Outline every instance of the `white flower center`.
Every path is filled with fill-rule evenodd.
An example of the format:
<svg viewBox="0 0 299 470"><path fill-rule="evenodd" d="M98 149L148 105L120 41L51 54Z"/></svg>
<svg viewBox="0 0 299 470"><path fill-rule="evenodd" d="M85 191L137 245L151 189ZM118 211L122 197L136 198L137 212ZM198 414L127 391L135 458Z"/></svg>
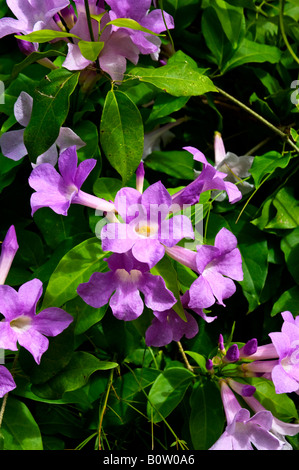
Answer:
<svg viewBox="0 0 299 470"><path fill-rule="evenodd" d="M158 225L154 223L150 224L142 223L144 224L140 224L136 225L135 230L136 233L142 237L143 237L147 238L152 236L157 233L158 229Z"/></svg>
<svg viewBox="0 0 299 470"><path fill-rule="evenodd" d="M32 319L29 316L23 315L20 316L10 322L10 325L13 330L18 331L20 330L25 331L30 328L31 323Z"/></svg>

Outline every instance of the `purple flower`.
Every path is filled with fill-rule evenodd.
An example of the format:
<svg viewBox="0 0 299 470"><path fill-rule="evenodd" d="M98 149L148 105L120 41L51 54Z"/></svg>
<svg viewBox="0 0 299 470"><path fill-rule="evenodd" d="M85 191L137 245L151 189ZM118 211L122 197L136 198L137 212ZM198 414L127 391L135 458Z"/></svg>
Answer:
<svg viewBox="0 0 299 470"><path fill-rule="evenodd" d="M242 180L251 176L248 170L251 168L254 158L253 156L238 156L231 152L226 152L220 132L215 132L214 141L215 166L216 170L226 174L225 181L228 181L232 183L238 183L238 187L243 195L244 195L251 191L254 187L254 185ZM212 198L218 194L217 201L222 201L225 197L224 193L220 194L219 191L212 194Z"/></svg>
<svg viewBox="0 0 299 470"><path fill-rule="evenodd" d="M272 426L270 431L280 442L280 450L292 450L292 446L286 441L285 436L293 436L299 433L299 424L291 423L286 423L273 416ZM250 407L253 411L258 412L266 410L261 404L255 397L250 396L244 398L246 402Z"/></svg>
<svg viewBox="0 0 299 470"><path fill-rule="evenodd" d="M1 246L0 263L0 285L4 284L16 253L19 247L17 241L15 229L13 224L8 230L3 242Z"/></svg>
<svg viewBox="0 0 299 470"><path fill-rule="evenodd" d="M124 254L112 254L107 260L110 271L102 273L97 272L93 273L89 281L78 286L77 292L87 304L93 307L98 308L109 303L115 317L121 320L129 321L138 318L143 312L144 306L140 291L144 297L144 302L147 307L155 311L164 311L172 307L176 302L174 295L166 288L165 283L162 277L151 274L147 265L139 262L129 252Z"/></svg>
<svg viewBox="0 0 299 470"><path fill-rule="evenodd" d="M7 0L6 2L11 11L17 19L9 17L1 18L0 21L0 38L10 34L21 33L26 34L43 29L49 29L56 30L58 29L53 17L57 12L65 7L69 4L69 0Z"/></svg>
<svg viewBox="0 0 299 470"><path fill-rule="evenodd" d="M257 412L254 416L250 417L250 413L247 409L242 408L230 387L222 380L220 383L221 389L221 395L227 422L226 430L209 450L254 450L253 444L257 450L278 450L280 446L279 440L270 432L273 420L272 414L267 410Z"/></svg>
<svg viewBox="0 0 299 470"><path fill-rule="evenodd" d="M69 147L75 145L77 149L85 145L78 135L73 132L69 127L61 127L57 140L46 152L38 156L35 166L42 163L49 163L54 166L57 162L58 157L57 146L59 147L61 152ZM24 157L28 153L24 143L24 129L17 130L9 131L0 136L0 145L3 155L13 160L17 161ZM29 123L31 116L33 104L33 99L30 95L23 91L22 91L15 103L14 108L14 114L17 121L22 126L26 127Z"/></svg>
<svg viewBox="0 0 299 470"><path fill-rule="evenodd" d="M217 304L225 305L223 300L233 295L236 289L233 279L237 281L242 281L243 277L241 253L237 247L237 239L228 229L222 228L215 237L215 246L205 245L201 245L197 246L197 252L192 251L180 246L166 248L167 253L174 259L199 273L199 277L191 284L189 291L190 298L189 307L193 309L196 308L207 308L214 304L217 299Z"/></svg>
<svg viewBox="0 0 299 470"><path fill-rule="evenodd" d="M139 261L145 263L152 267L164 257L165 247L172 247L185 237L190 238L194 238L193 228L191 222L187 216L183 215L174 215L173 217L167 218L171 213L177 209L172 203L172 198L160 181L149 186L141 195L138 190L131 188L122 188L116 195L114 203L117 211L125 223L110 223L104 226L101 232L102 245L103 251L110 251L118 253L124 253L131 249L134 257Z"/></svg>
<svg viewBox="0 0 299 470"><path fill-rule="evenodd" d="M164 12L164 20L160 9L149 10L151 6L151 0L128 0L121 2L117 0L106 0L106 3L112 8L109 12L110 20L114 20L118 18L126 18L133 19L142 26L158 34L166 30L165 22L168 29L174 28L173 18L168 13ZM157 54L159 53L161 41L159 37L136 30L124 28L120 29L124 29L138 49L143 54L156 54L155 58L158 58ZM120 28L113 26L112 31L118 31Z"/></svg>
<svg viewBox="0 0 299 470"><path fill-rule="evenodd" d="M60 154L58 164L61 176L51 164L47 163L43 163L33 169L29 178L29 184L36 192L32 194L31 199L32 216L38 208L49 207L55 212L59 214L66 215L71 204L79 204L103 211L114 211L114 205L102 199L86 193L80 189L85 180L96 164L96 160L92 159L88 159L81 162L77 168L78 160L75 146L72 146Z"/></svg>
<svg viewBox="0 0 299 470"><path fill-rule="evenodd" d="M192 205L198 203L199 199L201 193L210 190L215 190L224 191L227 193L230 203L234 203L238 201L242 198L242 194L236 185L228 181L224 180L227 175L215 169L207 160L203 153L193 147L189 146L183 148L194 155L193 159L200 162L203 164L203 168L198 177L194 181L172 196L174 202L181 205L186 204Z"/></svg>
<svg viewBox="0 0 299 470"><path fill-rule="evenodd" d="M12 376L10 372L2 365L0 365L0 398L1 398L6 394L17 387Z"/></svg>
<svg viewBox="0 0 299 470"><path fill-rule="evenodd" d="M271 377L274 384L276 393L282 393L299 392L299 318L294 319L291 312L287 311L282 313L284 321L280 332L269 333L269 335L276 350L279 356L278 363L272 370Z"/></svg>
<svg viewBox="0 0 299 470"><path fill-rule="evenodd" d="M18 349L17 342L31 353L37 364L39 364L43 353L48 349L49 341L46 336L55 336L59 334L71 324L73 317L60 308L50 307L36 314L36 305L42 294L42 283L37 278L27 282L20 287L18 291L9 286L5 285L0 286L0 311L4 317L0 323L0 348L16 351Z"/></svg>

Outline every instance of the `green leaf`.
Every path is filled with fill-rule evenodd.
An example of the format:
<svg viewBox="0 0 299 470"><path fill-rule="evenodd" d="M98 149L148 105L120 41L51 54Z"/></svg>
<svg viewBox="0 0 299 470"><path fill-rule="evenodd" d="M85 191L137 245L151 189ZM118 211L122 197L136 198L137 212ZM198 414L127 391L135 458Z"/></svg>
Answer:
<svg viewBox="0 0 299 470"><path fill-rule="evenodd" d="M287 267L292 276L297 284L299 285L299 267L298 263L299 247L299 227L297 226L294 230L284 237L281 241L281 248L284 254ZM297 207L298 209L298 204Z"/></svg>
<svg viewBox="0 0 299 470"><path fill-rule="evenodd" d="M79 40L78 44L80 51L84 58L91 61L95 61L100 53L104 46L104 42L99 42L89 41Z"/></svg>
<svg viewBox="0 0 299 470"><path fill-rule="evenodd" d="M248 63L261 63L268 62L274 64L278 63L280 61L282 53L280 49L276 47L265 44L258 43L245 38L240 45L240 46L231 58L224 65L222 69L222 73L225 73L235 68Z"/></svg>
<svg viewBox="0 0 299 470"><path fill-rule="evenodd" d="M274 304L271 311L271 316L275 316L275 315L284 311L288 311L292 312L293 315L298 315L299 313L299 286L294 286L283 293L279 298Z"/></svg>
<svg viewBox="0 0 299 470"><path fill-rule="evenodd" d="M127 28L140 31L157 36L166 36L163 34L159 34L152 31L144 27L134 20L129 18L118 18L116 19L111 21L106 24L106 26L111 25L113 25L122 28Z"/></svg>
<svg viewBox="0 0 299 470"><path fill-rule="evenodd" d="M101 370L109 370L118 366L118 363L112 362L102 361L87 352L81 351L77 351L73 355L67 366L47 382L41 385L32 387L33 392L42 398L53 399L55 400L62 397L64 393L76 390L84 386L88 381L90 376L95 372Z"/></svg>
<svg viewBox="0 0 299 470"><path fill-rule="evenodd" d="M9 396L6 404L1 431L4 440L3 445L3 450L43 450L43 445L40 431L38 426L31 413L25 404L11 396Z"/></svg>
<svg viewBox="0 0 299 470"><path fill-rule="evenodd" d="M191 155L190 159L190 153L182 151L172 150L174 151L154 151L146 158L145 162L145 166L153 170L158 172L162 172L180 179L194 180L193 160Z"/></svg>
<svg viewBox="0 0 299 470"><path fill-rule="evenodd" d="M299 204L298 200L294 197L294 190L287 186L280 189L272 200L272 203L276 210L276 216L268 222L265 228L268 229L292 229L298 227L299 223Z"/></svg>
<svg viewBox="0 0 299 470"><path fill-rule="evenodd" d="M187 321L184 310L180 298L180 291L178 282L177 273L170 259L166 255L151 269L151 274L160 275L164 279L166 286L173 294L177 300L177 303L171 308L185 321Z"/></svg>
<svg viewBox="0 0 299 470"><path fill-rule="evenodd" d="M223 407L220 395L220 391L216 388L215 384L208 381L201 383L197 382L193 389L190 399L191 412L189 422L189 427L193 446L195 450L208 450L216 441L220 436L223 431L225 423L225 418L223 410Z"/></svg>
<svg viewBox="0 0 299 470"><path fill-rule="evenodd" d="M28 152L30 160L35 162L38 156L45 152L55 142L59 135L60 129L68 114L70 96L73 92L77 84L79 76L79 72L72 73L66 69L62 68L52 71L42 79L33 94L33 107L30 121L24 132L24 142Z"/></svg>
<svg viewBox="0 0 299 470"><path fill-rule="evenodd" d="M106 269L106 264L103 259L108 255L102 251L99 238L94 237L81 243L69 251L61 260L50 278L44 297L41 310L51 306L60 307L66 302L77 296L77 288L79 284L88 281L92 273L96 271L100 272Z"/></svg>
<svg viewBox="0 0 299 470"><path fill-rule="evenodd" d="M210 78L205 75L199 70L194 69L187 61L179 63L178 62L172 64L170 60L167 65L157 68L145 68L137 67L132 69L126 76L133 79L138 79L142 82L150 83L168 93L175 96L196 96L205 94L205 93L217 90Z"/></svg>
<svg viewBox="0 0 299 470"><path fill-rule="evenodd" d="M31 64L36 62L44 58L57 57L61 56L65 58L66 54L60 51L52 50L47 50L49 51L42 52L36 51L31 53L21 62L14 65L11 75L10 80L14 80L18 75L18 74Z"/></svg>
<svg viewBox="0 0 299 470"><path fill-rule="evenodd" d="M43 29L41 30L35 31L26 35L16 35L14 36L18 39L23 40L31 42L42 43L49 42L55 39L70 37L80 39L79 37L74 34L65 32L52 30Z"/></svg>
<svg viewBox="0 0 299 470"><path fill-rule="evenodd" d="M137 168L142 158L144 143L144 135L142 118L137 107L131 99L123 92L110 90L107 94L104 105L100 127L100 141L106 156L112 166L121 176L124 184L129 180Z"/></svg>
<svg viewBox="0 0 299 470"><path fill-rule="evenodd" d="M249 171L254 179L255 187L258 188L263 178L268 175L273 173L276 168L285 168L289 163L291 157L291 153L286 153L288 154L282 155L275 151L270 151L265 154L260 156L256 156L253 161L251 168Z"/></svg>
<svg viewBox="0 0 299 470"><path fill-rule="evenodd" d="M255 397L267 410L271 411L274 416L283 421L290 422L293 418L298 419L298 414L293 400L286 394L276 394L273 382L262 378L253 377L251 378L246 378L246 382L248 382L256 387Z"/></svg>
<svg viewBox="0 0 299 470"><path fill-rule="evenodd" d="M223 30L227 38L235 49L239 42L241 36L244 31L245 27L245 21L243 9L242 7L229 5L226 1L222 0L212 0L209 4L213 7L221 24Z"/></svg>
<svg viewBox="0 0 299 470"><path fill-rule="evenodd" d="M122 181L116 178L104 177L100 177L102 178L98 178L94 184L93 189L95 195L99 197L109 201L110 200L114 201L117 192L122 188Z"/></svg>
<svg viewBox="0 0 299 470"><path fill-rule="evenodd" d="M179 404L182 400L188 388L192 382L195 376L188 370L182 367L170 367L162 372L157 378L151 388L148 397L147 413L149 417L151 416L152 406L153 408L153 422L158 423L168 416Z"/></svg>

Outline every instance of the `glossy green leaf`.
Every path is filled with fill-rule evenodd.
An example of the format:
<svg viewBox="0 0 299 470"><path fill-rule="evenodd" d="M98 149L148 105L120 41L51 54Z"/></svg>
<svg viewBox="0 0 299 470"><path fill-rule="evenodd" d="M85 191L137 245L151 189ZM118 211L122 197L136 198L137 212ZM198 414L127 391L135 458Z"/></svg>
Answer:
<svg viewBox="0 0 299 470"><path fill-rule="evenodd" d="M123 92L110 90L107 94L102 114L100 128L100 141L106 156L112 166L121 175L124 185L134 173L140 162L143 154L144 136L142 117L137 107L131 99Z"/></svg>
<svg viewBox="0 0 299 470"><path fill-rule="evenodd" d="M72 33L67 33L67 32L52 30L43 29L24 35L15 35L16 38L21 40L30 41L28 42L45 43L51 41L55 39L70 37L80 39L79 37Z"/></svg>
<svg viewBox="0 0 299 470"><path fill-rule="evenodd" d="M61 260L50 278L43 300L42 309L52 306L58 307L77 296L77 288L79 284L88 281L92 273L96 271L101 272L107 268L104 259L108 254L102 251L100 240L94 237L81 243L69 251Z"/></svg>
<svg viewBox="0 0 299 470"><path fill-rule="evenodd" d="M254 180L255 186L257 189L264 177L268 175L273 173L277 168L284 168L288 165L290 161L291 155L290 153L283 155L275 151L270 151L265 154L260 156L256 156L253 161L253 163L250 170L249 170Z"/></svg>
<svg viewBox="0 0 299 470"><path fill-rule="evenodd" d="M43 450L43 446L41 434L38 426L27 406L21 401L11 396L9 396L6 404L1 431L3 438L3 450Z"/></svg>
<svg viewBox="0 0 299 470"><path fill-rule="evenodd" d="M145 166L155 171L165 173L169 175L174 177L188 180L194 180L193 160L189 153L183 151L175 150L170 151L154 151L146 158L145 162Z"/></svg>
<svg viewBox="0 0 299 470"><path fill-rule="evenodd" d="M99 55L104 46L104 42L87 41L81 40L78 42L78 46L80 50L80 51L84 58L91 61L95 61Z"/></svg>
<svg viewBox="0 0 299 470"><path fill-rule="evenodd" d="M87 352L81 351L77 351L73 355L67 366L47 382L39 386L34 386L32 391L43 398L52 399L56 399L61 398L64 393L76 390L84 386L88 381L90 376L95 372L101 370L109 370L118 366L118 364L114 362L102 361Z"/></svg>
<svg viewBox="0 0 299 470"><path fill-rule="evenodd" d="M164 36L164 34L159 34L152 31L144 27L136 21L130 18L118 18L113 20L112 20L107 23L106 26L113 25L120 28L127 28L129 29L141 31L145 33L151 34L155 36Z"/></svg>
<svg viewBox="0 0 299 470"><path fill-rule="evenodd" d="M45 152L55 142L58 137L60 129L68 115L70 95L72 94L77 84L79 76L79 72L71 72L63 68L52 71L41 80L34 92L33 99L33 107L30 121L24 132L24 142L28 152L31 161L35 162L38 156Z"/></svg>
<svg viewBox="0 0 299 470"><path fill-rule="evenodd" d="M162 372L157 378L150 390L148 397L149 400L147 408L148 415L150 418L153 409L153 422L158 423L168 416L179 404L182 400L188 388L194 379L194 375L191 372L184 368L176 367L170 367Z"/></svg>
<svg viewBox="0 0 299 470"><path fill-rule="evenodd" d="M276 210L276 214L267 224L265 228L278 229L292 229L298 227L299 223L299 203L294 195L294 191L292 188L285 186L280 189L272 200L272 204Z"/></svg>
<svg viewBox="0 0 299 470"><path fill-rule="evenodd" d="M130 78L138 79L142 82L150 83L168 93L175 96L195 96L202 95L209 92L217 90L210 78L205 75L200 71L193 68L188 62L174 63L169 62L167 65L157 68L147 68L137 67L132 69L126 76Z"/></svg>
<svg viewBox="0 0 299 470"><path fill-rule="evenodd" d="M274 316L284 311L289 311L294 315L298 315L299 313L299 286L295 286L291 288L283 292L283 293L274 304L271 311L271 316Z"/></svg>
<svg viewBox="0 0 299 470"><path fill-rule="evenodd" d="M213 445L223 432L225 425L225 418L220 393L215 384L209 381L205 381L202 383L197 382L193 389L190 399L190 403L191 409L189 421L189 427L193 446L195 450L207 450Z"/></svg>

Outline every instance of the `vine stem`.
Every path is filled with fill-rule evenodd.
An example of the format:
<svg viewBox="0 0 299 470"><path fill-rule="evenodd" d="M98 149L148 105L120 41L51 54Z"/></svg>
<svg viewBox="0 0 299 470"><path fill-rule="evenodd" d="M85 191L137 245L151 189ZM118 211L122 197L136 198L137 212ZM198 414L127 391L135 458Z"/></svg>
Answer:
<svg viewBox="0 0 299 470"><path fill-rule="evenodd" d="M94 42L94 36L92 26L90 12L88 0L84 0L84 2L86 13L87 20L88 26L89 31L91 40L92 41Z"/></svg>
<svg viewBox="0 0 299 470"><path fill-rule="evenodd" d="M99 442L98 447L100 451L102 449L101 444L101 436L102 426L103 420L107 406L108 399L112 385L113 381L114 369L112 369L110 374L109 381L106 394L105 397L103 406L101 412L99 421L98 434L98 438Z"/></svg>
<svg viewBox="0 0 299 470"><path fill-rule="evenodd" d="M244 104L217 86L216 87L217 89L219 93L220 93L227 98L252 115L277 134L293 148L298 154L299 152L299 148L292 141L288 136L288 135L275 126L260 115Z"/></svg>
<svg viewBox="0 0 299 470"><path fill-rule="evenodd" d="M194 370L190 364L184 350L182 345L180 341L177 341L178 346L184 361L186 365L187 369L193 373L194 373Z"/></svg>
<svg viewBox="0 0 299 470"><path fill-rule="evenodd" d="M292 56L295 61L299 64L299 59L293 50L289 42L286 34L285 31L283 19L284 8L285 4L285 0L280 0L279 19L279 23L282 36L286 46L288 50Z"/></svg>

